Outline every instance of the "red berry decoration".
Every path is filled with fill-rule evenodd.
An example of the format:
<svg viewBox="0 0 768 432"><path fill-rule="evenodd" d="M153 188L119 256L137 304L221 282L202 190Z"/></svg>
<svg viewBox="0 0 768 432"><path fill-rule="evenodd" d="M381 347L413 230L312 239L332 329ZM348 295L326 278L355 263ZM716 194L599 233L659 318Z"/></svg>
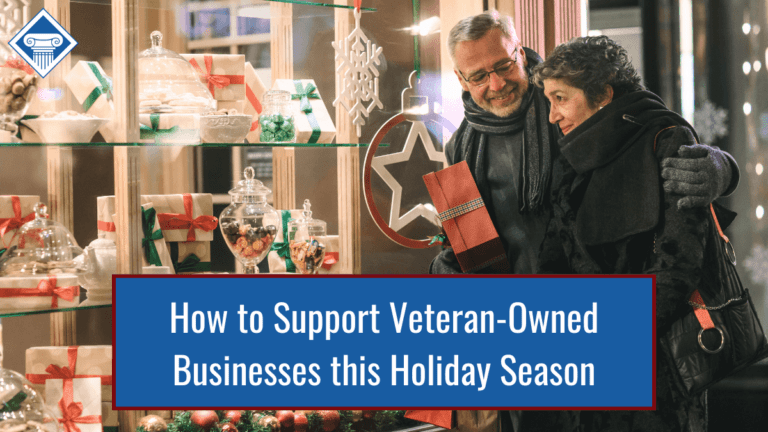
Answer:
<svg viewBox="0 0 768 432"><path fill-rule="evenodd" d="M280 423L282 428L290 428L294 426L294 422L295 416L293 411L288 410L276 411L276 417Z"/></svg>
<svg viewBox="0 0 768 432"><path fill-rule="evenodd" d="M221 428L221 432L238 432L238 431L235 425L231 423L226 423L222 425L221 424L220 430Z"/></svg>
<svg viewBox="0 0 768 432"><path fill-rule="evenodd" d="M339 426L340 422L340 416L338 411L333 410L323 411L321 410L316 413L321 417L323 430L326 432L331 432L335 430Z"/></svg>
<svg viewBox="0 0 768 432"><path fill-rule="evenodd" d="M308 421L306 416L303 412L301 413L294 413L294 426L295 432L306 432L308 429Z"/></svg>
<svg viewBox="0 0 768 432"><path fill-rule="evenodd" d="M281 432L281 425L277 418L273 416L264 416L259 419L257 424L260 426L265 427L269 429L273 432Z"/></svg>
<svg viewBox="0 0 768 432"><path fill-rule="evenodd" d="M373 419L375 415L375 411L373 410L363 410L363 418L366 419Z"/></svg>
<svg viewBox="0 0 768 432"><path fill-rule="evenodd" d="M198 426L200 426L203 430L207 431L214 427L219 421L218 417L215 411L209 411L202 410L200 411L194 411L190 418L192 422Z"/></svg>
<svg viewBox="0 0 768 432"><path fill-rule="evenodd" d="M225 413L225 418L231 422L232 424L236 424L240 422L242 414L240 411L234 410L230 410Z"/></svg>

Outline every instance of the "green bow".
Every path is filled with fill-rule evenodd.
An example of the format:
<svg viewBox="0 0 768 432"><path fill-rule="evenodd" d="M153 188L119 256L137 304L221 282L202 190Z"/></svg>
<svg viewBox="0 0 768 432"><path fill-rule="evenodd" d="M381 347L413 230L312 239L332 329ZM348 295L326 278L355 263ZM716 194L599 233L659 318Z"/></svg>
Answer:
<svg viewBox="0 0 768 432"><path fill-rule="evenodd" d="M309 123L312 129L312 133L307 143L316 143L320 136L321 131L319 123L313 112L309 99L320 99L320 96L316 92L316 86L309 82L304 89L300 80L294 80L294 84L296 89L296 94L292 94L292 99L300 99L300 110L306 114Z"/></svg>
<svg viewBox="0 0 768 432"><path fill-rule="evenodd" d="M146 210L142 209L142 225L144 234L144 238L142 240L142 246L145 252L147 262L151 265L162 266L158 251L155 244L155 240L159 240L163 239L162 231L160 229L155 230L156 211L153 207Z"/></svg>
<svg viewBox="0 0 768 432"><path fill-rule="evenodd" d="M294 80L294 84L296 89L296 94L291 95L293 100L300 99L300 110L307 114L312 112L312 108L309 99L320 99L320 96L316 92L316 87L313 83L308 83L304 89L300 80Z"/></svg>
<svg viewBox="0 0 768 432"><path fill-rule="evenodd" d="M283 231L283 242L273 242L271 249L272 251L276 251L279 257L283 258L285 261L286 272L291 273L296 273L296 268L290 257L290 250L288 238L288 228L287 226L288 222L291 218L290 211L285 210L281 210L282 225Z"/></svg>
<svg viewBox="0 0 768 432"><path fill-rule="evenodd" d="M168 129L159 129L160 113L152 113L150 116L150 121L151 127L141 124L140 127L140 139L154 139L155 144L159 144L162 137L172 135L178 132L179 128L178 126L174 126Z"/></svg>
<svg viewBox="0 0 768 432"><path fill-rule="evenodd" d="M2 257L2 256L7 250L7 248L3 248L1 249L0 250L0 257Z"/></svg>
<svg viewBox="0 0 768 432"><path fill-rule="evenodd" d="M35 119L39 117L39 115L25 115L20 119L15 122L18 127L18 129L16 135L17 138L21 139L21 128L22 126L27 127L21 123L21 121L31 119Z"/></svg>
<svg viewBox="0 0 768 432"><path fill-rule="evenodd" d="M205 272L211 271L211 262L201 262L200 258L194 254L190 254L181 263L177 263L174 259L174 268L176 273Z"/></svg>
<svg viewBox="0 0 768 432"><path fill-rule="evenodd" d="M23 392L19 392L12 398L1 407L0 413L4 413L18 411L20 408L20 404L26 399L27 395Z"/></svg>
<svg viewBox="0 0 768 432"><path fill-rule="evenodd" d="M101 85L96 86L87 97L83 103L83 109L87 112L101 95L106 95L108 100L113 100L113 91L112 80L108 77L106 77L100 73L96 63L92 62L85 62Z"/></svg>

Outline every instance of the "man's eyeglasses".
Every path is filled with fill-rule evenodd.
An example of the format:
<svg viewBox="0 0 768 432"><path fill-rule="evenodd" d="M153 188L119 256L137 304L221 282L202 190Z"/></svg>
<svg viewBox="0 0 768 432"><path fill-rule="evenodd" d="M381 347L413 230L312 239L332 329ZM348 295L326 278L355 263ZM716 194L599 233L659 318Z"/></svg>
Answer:
<svg viewBox="0 0 768 432"><path fill-rule="evenodd" d="M506 62L490 71L486 72L485 71L477 73L467 78L463 74L460 70L459 73L466 82L478 87L483 86L489 82L491 72L492 73L496 73L501 78L507 77L513 72L517 59L517 49L515 52L515 58Z"/></svg>

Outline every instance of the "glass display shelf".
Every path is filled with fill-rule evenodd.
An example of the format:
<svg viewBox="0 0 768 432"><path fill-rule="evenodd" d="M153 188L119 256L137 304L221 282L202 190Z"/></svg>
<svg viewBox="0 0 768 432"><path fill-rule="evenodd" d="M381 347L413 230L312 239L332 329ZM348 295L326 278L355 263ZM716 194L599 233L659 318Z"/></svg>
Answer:
<svg viewBox="0 0 768 432"><path fill-rule="evenodd" d="M368 147L371 143L208 143L194 144L172 143L100 143L0 143L0 147L76 147L80 148L97 147L175 147L179 146L188 147L312 147L316 148L329 147ZM389 144L379 144L379 147L388 147Z"/></svg>
<svg viewBox="0 0 768 432"><path fill-rule="evenodd" d="M78 311L76 310L96 309L107 308L112 307L112 304L105 304L101 305L82 306L66 308L46 309L41 309L26 311L9 312L5 313L0 313L0 318L26 316L40 314L46 314L59 312Z"/></svg>
<svg viewBox="0 0 768 432"><path fill-rule="evenodd" d="M337 5L332 3L301 0L263 0L269 2L284 3L288 3L306 5L326 7L353 9L355 6ZM111 5L111 0L71 0L72 3L83 3L103 5ZM377 8L371 8L361 7L361 12L376 12ZM152 7L152 2L146 2L150 4L146 5L142 4L142 7L162 9L158 6Z"/></svg>

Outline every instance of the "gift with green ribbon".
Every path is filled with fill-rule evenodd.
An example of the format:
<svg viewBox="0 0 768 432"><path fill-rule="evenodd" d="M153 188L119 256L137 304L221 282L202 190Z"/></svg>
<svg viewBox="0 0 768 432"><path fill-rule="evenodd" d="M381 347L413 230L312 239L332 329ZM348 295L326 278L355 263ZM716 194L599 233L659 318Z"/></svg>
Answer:
<svg viewBox="0 0 768 432"><path fill-rule="evenodd" d="M291 109L294 119L294 126L297 143L331 143L336 133L336 129L320 92L314 80L308 79L297 80L283 79L276 79L271 89L286 91L291 94ZM265 105L265 113L268 111Z"/></svg>
<svg viewBox="0 0 768 432"><path fill-rule="evenodd" d="M294 84L296 89L296 93L291 95L293 100L300 99L300 109L306 116L312 130L310 137L307 143L317 143L321 133L320 126L314 113L309 99L320 99L320 97L316 91L316 86L312 83L307 83L305 87L300 80L294 80Z"/></svg>
<svg viewBox="0 0 768 432"><path fill-rule="evenodd" d="M142 227L144 236L142 239L142 246L144 250L145 266L151 265L162 266L162 264L155 241L164 240L162 233L157 222L156 212L154 208L150 207L149 209L142 207Z"/></svg>
<svg viewBox="0 0 768 432"><path fill-rule="evenodd" d="M170 255L176 273L202 273L211 271L210 252L210 241L196 241L194 242L172 242L168 243L170 247Z"/></svg>
<svg viewBox="0 0 768 432"><path fill-rule="evenodd" d="M16 135L17 139L22 139L22 128L26 128L29 132L34 138L33 140L29 140L26 142L43 142L36 133L21 122L25 120L35 119L39 117L39 115L25 115L20 119L15 122L18 128Z"/></svg>
<svg viewBox="0 0 768 432"><path fill-rule="evenodd" d="M200 118L198 114L164 113L153 113L151 114L140 114L139 118L140 122L140 141L145 142L150 140L156 144L167 144L171 143L192 144L200 144L199 124Z"/></svg>
<svg viewBox="0 0 768 432"><path fill-rule="evenodd" d="M93 106L97 99L103 95L107 98L108 102L113 100L113 91L112 80L104 74L98 63L92 62L85 62L87 66L96 78L99 83L88 95L82 103L84 111L88 112L89 109Z"/></svg>
<svg viewBox="0 0 768 432"><path fill-rule="evenodd" d="M114 93L113 81L105 72L98 62L86 61L79 61L66 76L65 80L72 93L86 112L100 118L110 119L114 117ZM99 131L107 142L114 142L116 135L114 128L116 127L115 122L110 122L100 127Z"/></svg>
<svg viewBox="0 0 768 432"><path fill-rule="evenodd" d="M278 232L273 243L270 251L268 255L269 271L272 273L278 272L296 273L296 267L290 257L290 253L289 240L287 235L288 231L288 222L292 219L302 218L301 214L302 210L280 210L281 222L281 228Z"/></svg>

